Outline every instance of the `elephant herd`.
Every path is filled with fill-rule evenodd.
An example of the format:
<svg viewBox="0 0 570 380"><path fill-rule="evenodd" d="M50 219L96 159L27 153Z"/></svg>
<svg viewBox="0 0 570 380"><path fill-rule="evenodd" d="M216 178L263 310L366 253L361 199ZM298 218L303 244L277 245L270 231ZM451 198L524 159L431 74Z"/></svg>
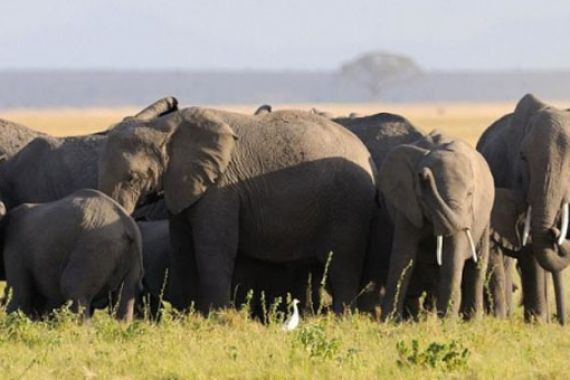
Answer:
<svg viewBox="0 0 570 380"><path fill-rule="evenodd" d="M525 320L548 320L547 279L552 274L559 322L566 321L562 272L570 262L568 235L570 188L570 113L545 104L529 93L519 101L513 113L501 117L484 132L475 149L464 142L437 132L423 133L402 116L385 113L337 118L315 111L275 110L264 104L252 116L198 107L179 109L176 98L163 98L103 132L87 136L55 138L0 119L0 247L0 279L8 282L4 299L8 312L19 310L32 317L42 317L68 302L87 319L95 308L114 308L117 317L128 321L145 304L156 317L163 299L180 311L195 307L201 312L251 302L253 314L260 315L264 305L291 295L305 305L321 305L322 286L332 296L332 311L338 314L352 308L381 314L382 319L415 318L422 309L474 319L485 311L503 319L513 312L513 275L520 272Z"/></svg>

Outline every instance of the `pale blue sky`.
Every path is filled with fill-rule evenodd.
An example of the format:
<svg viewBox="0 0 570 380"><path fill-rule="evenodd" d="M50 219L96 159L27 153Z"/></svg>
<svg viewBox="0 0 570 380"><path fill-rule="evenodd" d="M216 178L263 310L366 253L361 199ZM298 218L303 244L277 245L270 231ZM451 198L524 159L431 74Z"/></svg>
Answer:
<svg viewBox="0 0 570 380"><path fill-rule="evenodd" d="M218 0L191 1L175 0L151 1L137 0L19 0L0 2L0 69L17 68L206 69L265 69L269 70L296 69L335 69L340 63L368 50L389 50L409 55L427 69L570 69L570 0L471 0L404 0L396 1L362 0L341 1L333 0L246 0L240 1Z"/></svg>

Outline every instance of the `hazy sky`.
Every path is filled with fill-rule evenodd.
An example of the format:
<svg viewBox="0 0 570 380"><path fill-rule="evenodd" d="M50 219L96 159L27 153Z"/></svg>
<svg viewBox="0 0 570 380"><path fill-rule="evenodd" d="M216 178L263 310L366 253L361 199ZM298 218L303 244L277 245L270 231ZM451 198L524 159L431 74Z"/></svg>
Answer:
<svg viewBox="0 0 570 380"><path fill-rule="evenodd" d="M125 69L169 68L192 69L336 69L340 63L368 50L387 50L409 55L426 69L570 68L570 1L564 0L406 0L393 1L282 0L205 0L201 1L179 0L148 1L142 0L5 0L0 3L0 68L117 68Z"/></svg>

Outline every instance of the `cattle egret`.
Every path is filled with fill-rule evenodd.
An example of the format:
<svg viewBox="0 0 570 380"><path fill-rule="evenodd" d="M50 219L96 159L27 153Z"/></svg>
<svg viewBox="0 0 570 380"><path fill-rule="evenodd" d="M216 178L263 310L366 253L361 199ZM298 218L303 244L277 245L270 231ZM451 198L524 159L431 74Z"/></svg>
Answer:
<svg viewBox="0 0 570 380"><path fill-rule="evenodd" d="M283 331L291 331L297 328L300 320L299 312L297 306L299 302L299 300L297 299L293 299L292 303L293 309L293 313L288 317L284 323L283 327Z"/></svg>

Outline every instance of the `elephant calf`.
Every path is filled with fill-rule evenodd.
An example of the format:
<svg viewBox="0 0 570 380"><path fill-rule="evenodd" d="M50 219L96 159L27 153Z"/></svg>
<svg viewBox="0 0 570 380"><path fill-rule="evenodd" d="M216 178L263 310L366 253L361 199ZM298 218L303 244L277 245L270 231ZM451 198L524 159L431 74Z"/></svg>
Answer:
<svg viewBox="0 0 570 380"><path fill-rule="evenodd" d="M111 198L96 190L79 190L60 200L42 204L24 204L6 213L5 206L1 203L1 216L2 250L4 266L0 271L12 293L7 308L8 312L19 310L32 317L45 315L68 301L72 301L72 310L82 313L84 318L91 317L93 305L105 300L110 293L119 300L117 317L128 322L132 319L135 298L140 288L143 275L142 246L140 233L133 219Z"/></svg>

